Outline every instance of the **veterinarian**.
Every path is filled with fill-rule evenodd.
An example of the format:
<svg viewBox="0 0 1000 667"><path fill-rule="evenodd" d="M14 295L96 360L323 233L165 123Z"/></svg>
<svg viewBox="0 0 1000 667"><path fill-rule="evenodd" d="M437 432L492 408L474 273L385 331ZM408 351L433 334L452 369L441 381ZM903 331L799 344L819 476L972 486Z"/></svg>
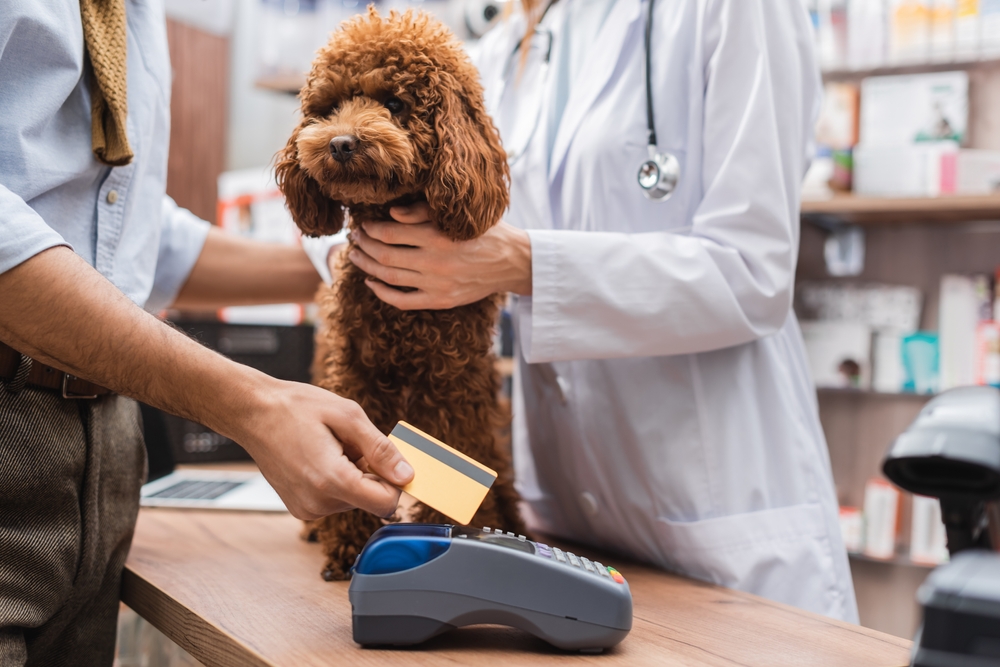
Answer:
<svg viewBox="0 0 1000 667"><path fill-rule="evenodd" d="M163 4L128 0L5 0L0 11L0 485L0 665L112 665L122 569L131 539L146 465L137 405L125 395L203 423L245 446L295 516L311 519L356 505L384 515L395 510L399 491L352 463L363 455L371 471L402 484L413 476L408 464L354 403L312 386L278 381L215 354L150 315L170 304L211 309L223 304L310 301L320 278L302 250L251 242L218 234L165 196L171 78Z"/></svg>
<svg viewBox="0 0 1000 667"><path fill-rule="evenodd" d="M502 222L477 240L454 244L437 232L424 205L392 211L395 221L368 225L351 260L388 284L417 288L403 293L373 280L369 285L384 301L402 308L450 308L501 290L514 293L519 359L514 382L514 452L518 486L529 507L529 524L544 532L616 550L675 571L856 623L856 602L838 524L838 505L792 297L799 238L799 188L812 152L812 129L819 109L820 81L809 20L801 0L656 0L649 38L650 100L655 123L655 153L675 157L681 177L668 200L650 200L638 181L639 166L650 159L644 38L650 0L561 0L552 5L533 31L519 12L482 39L478 57L489 103L511 161L511 208ZM528 4L536 20L545 8Z"/></svg>

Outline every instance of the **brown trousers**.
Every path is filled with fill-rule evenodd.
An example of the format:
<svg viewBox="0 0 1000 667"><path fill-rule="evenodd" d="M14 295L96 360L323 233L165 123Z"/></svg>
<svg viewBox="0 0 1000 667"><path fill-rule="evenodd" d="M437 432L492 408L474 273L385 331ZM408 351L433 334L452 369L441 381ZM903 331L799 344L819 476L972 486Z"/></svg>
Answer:
<svg viewBox="0 0 1000 667"><path fill-rule="evenodd" d="M86 401L68 400L51 391L26 388L16 392L0 381L0 667L73 666L99 667L112 665L122 570L131 542L138 510L139 490L146 472L139 408L134 401L114 395Z"/></svg>

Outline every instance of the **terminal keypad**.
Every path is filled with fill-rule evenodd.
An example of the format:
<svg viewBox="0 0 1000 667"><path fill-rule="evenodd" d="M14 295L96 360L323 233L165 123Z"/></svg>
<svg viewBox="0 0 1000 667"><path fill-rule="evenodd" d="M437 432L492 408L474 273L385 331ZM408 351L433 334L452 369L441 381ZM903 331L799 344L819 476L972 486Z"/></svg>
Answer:
<svg viewBox="0 0 1000 667"><path fill-rule="evenodd" d="M621 584L625 581L621 574L614 568L605 566L601 563L577 555L539 542L534 542L535 554L543 558L552 559L569 567L573 567L611 581ZM486 527L482 532L500 535L506 534L501 530L496 530ZM524 536L518 535L517 540L522 541L527 540ZM513 533L507 531L506 535L513 537Z"/></svg>

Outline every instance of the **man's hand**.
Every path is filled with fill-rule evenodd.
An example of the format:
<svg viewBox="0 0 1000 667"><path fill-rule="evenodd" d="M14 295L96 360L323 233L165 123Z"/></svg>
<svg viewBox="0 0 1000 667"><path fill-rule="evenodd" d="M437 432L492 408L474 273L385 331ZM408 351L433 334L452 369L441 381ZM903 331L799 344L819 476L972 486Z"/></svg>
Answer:
<svg viewBox="0 0 1000 667"><path fill-rule="evenodd" d="M311 519L356 505L381 515L392 513L399 492L374 475L403 486L413 474L392 443L369 422L357 404L310 385L282 382L215 353L138 308L115 287L67 247L57 247L42 252L0 276L0 340L38 360L180 416L199 422L245 446L295 516Z"/></svg>
<svg viewBox="0 0 1000 667"><path fill-rule="evenodd" d="M374 427L358 404L314 386L268 379L263 403L241 427L236 439L247 448L266 477L282 498L291 513L301 519L314 519L358 506L380 516L390 516L396 509L400 491L393 485L404 486L413 476L412 469L388 438Z"/></svg>
<svg viewBox="0 0 1000 667"><path fill-rule="evenodd" d="M425 202L406 207L393 207L390 212L395 222L366 222L361 229L352 232L352 237L358 247L349 254L349 259L371 277L366 283L380 299L400 309L447 309L475 302L497 292L512 292L523 295L531 295L531 252L530 239L527 233L501 221L483 235L473 240L456 242L443 235L429 219L429 208ZM416 288L407 293L392 286Z"/></svg>

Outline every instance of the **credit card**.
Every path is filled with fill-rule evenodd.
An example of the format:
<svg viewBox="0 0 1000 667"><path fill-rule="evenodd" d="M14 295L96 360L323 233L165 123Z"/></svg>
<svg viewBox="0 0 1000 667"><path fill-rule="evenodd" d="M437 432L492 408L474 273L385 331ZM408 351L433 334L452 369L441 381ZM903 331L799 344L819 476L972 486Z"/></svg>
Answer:
<svg viewBox="0 0 1000 667"><path fill-rule="evenodd" d="M497 477L496 472L401 420L388 436L414 469L414 478L402 490L460 524L468 525Z"/></svg>

